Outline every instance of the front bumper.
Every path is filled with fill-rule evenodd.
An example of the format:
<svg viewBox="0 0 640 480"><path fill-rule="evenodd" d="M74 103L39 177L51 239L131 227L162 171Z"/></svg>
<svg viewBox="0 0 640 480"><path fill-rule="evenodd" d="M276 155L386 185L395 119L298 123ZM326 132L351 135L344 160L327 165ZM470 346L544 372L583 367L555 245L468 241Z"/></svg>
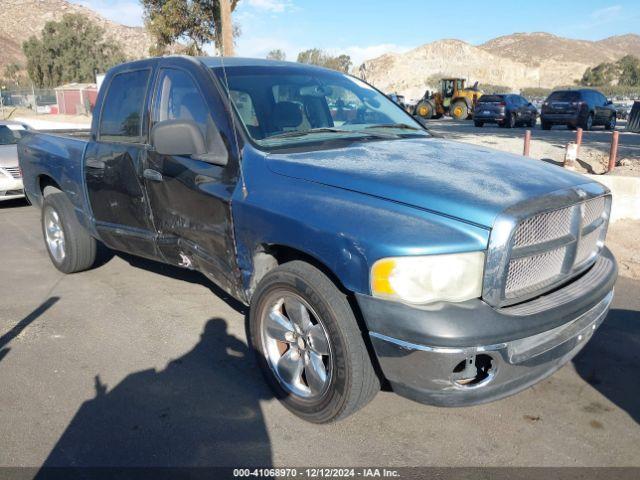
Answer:
<svg viewBox="0 0 640 480"><path fill-rule="evenodd" d="M489 114L475 113L473 117L473 121L481 121L487 123L499 123L504 122L506 117L504 113L493 113Z"/></svg>
<svg viewBox="0 0 640 480"><path fill-rule="evenodd" d="M0 201L8 200L16 198L20 198L24 197L23 183L22 179L17 179L10 177L5 176L0 173Z"/></svg>
<svg viewBox="0 0 640 480"><path fill-rule="evenodd" d="M516 393L547 377L574 357L584 346L606 316L613 297L613 287L617 274L617 266L610 252L604 248L601 256L590 270L579 279L552 293L526 303L500 309L493 309L480 300L453 304L444 303L420 309L361 295L357 296L382 371L396 393L421 402L443 406L465 406L496 400ZM490 365L476 383L460 384L454 370L472 357L478 366L482 362Z"/></svg>

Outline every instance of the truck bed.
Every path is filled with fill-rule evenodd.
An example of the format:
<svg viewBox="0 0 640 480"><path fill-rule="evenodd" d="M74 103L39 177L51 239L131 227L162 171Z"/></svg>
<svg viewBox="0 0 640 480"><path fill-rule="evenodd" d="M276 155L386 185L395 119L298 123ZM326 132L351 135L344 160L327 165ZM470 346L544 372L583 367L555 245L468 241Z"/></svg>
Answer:
<svg viewBox="0 0 640 480"><path fill-rule="evenodd" d="M25 191L32 202L37 205L41 205L43 186L49 184L58 186L62 190L67 193L77 212L79 221L91 229L87 216L90 211L84 189L84 168L83 161L85 153L91 134L89 130L56 130L51 132L41 131L35 131L23 139L18 145L18 156L23 175Z"/></svg>

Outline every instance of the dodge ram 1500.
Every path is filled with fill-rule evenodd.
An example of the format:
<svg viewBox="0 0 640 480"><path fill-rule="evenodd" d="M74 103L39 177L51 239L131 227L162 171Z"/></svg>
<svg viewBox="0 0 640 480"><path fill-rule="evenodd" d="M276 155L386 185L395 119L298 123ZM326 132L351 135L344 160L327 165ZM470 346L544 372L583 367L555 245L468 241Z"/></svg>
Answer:
<svg viewBox="0 0 640 480"><path fill-rule="evenodd" d="M545 378L577 354L605 318L612 298L618 266L604 243L611 204L611 193L599 183L543 162L436 137L374 87L354 77L310 65L234 58L192 58L175 56L127 63L109 71L100 92L87 139L32 132L18 144L26 194L42 211L42 232L51 261L61 272L72 273L92 267L99 245L201 272L249 308L250 341L267 380L289 410L311 422L323 423L345 417L370 401L382 386L421 402L445 406L464 406L506 397Z"/></svg>

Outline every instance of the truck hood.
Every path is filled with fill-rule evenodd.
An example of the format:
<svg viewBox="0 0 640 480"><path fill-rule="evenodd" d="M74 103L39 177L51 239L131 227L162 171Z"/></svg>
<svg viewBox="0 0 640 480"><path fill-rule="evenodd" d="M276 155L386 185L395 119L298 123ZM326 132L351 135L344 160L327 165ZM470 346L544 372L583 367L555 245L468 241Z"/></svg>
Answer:
<svg viewBox="0 0 640 480"><path fill-rule="evenodd" d="M271 154L267 158L268 167L275 173L366 194L454 217L490 228L498 214L511 205L558 190L589 182L584 177L548 163L469 144L434 138L418 139L414 138L355 144L344 148L300 153Z"/></svg>

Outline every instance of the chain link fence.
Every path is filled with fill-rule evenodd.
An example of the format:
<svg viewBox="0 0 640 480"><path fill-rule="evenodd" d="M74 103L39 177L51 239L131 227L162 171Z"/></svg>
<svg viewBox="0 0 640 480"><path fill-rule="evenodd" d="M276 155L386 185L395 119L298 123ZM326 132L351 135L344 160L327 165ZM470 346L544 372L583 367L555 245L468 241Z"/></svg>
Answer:
<svg viewBox="0 0 640 480"><path fill-rule="evenodd" d="M37 89L30 88L26 89L1 89L2 106L6 108L11 108L18 107L30 109L39 114L47 114L51 112L51 106L56 105L56 91L53 89Z"/></svg>

